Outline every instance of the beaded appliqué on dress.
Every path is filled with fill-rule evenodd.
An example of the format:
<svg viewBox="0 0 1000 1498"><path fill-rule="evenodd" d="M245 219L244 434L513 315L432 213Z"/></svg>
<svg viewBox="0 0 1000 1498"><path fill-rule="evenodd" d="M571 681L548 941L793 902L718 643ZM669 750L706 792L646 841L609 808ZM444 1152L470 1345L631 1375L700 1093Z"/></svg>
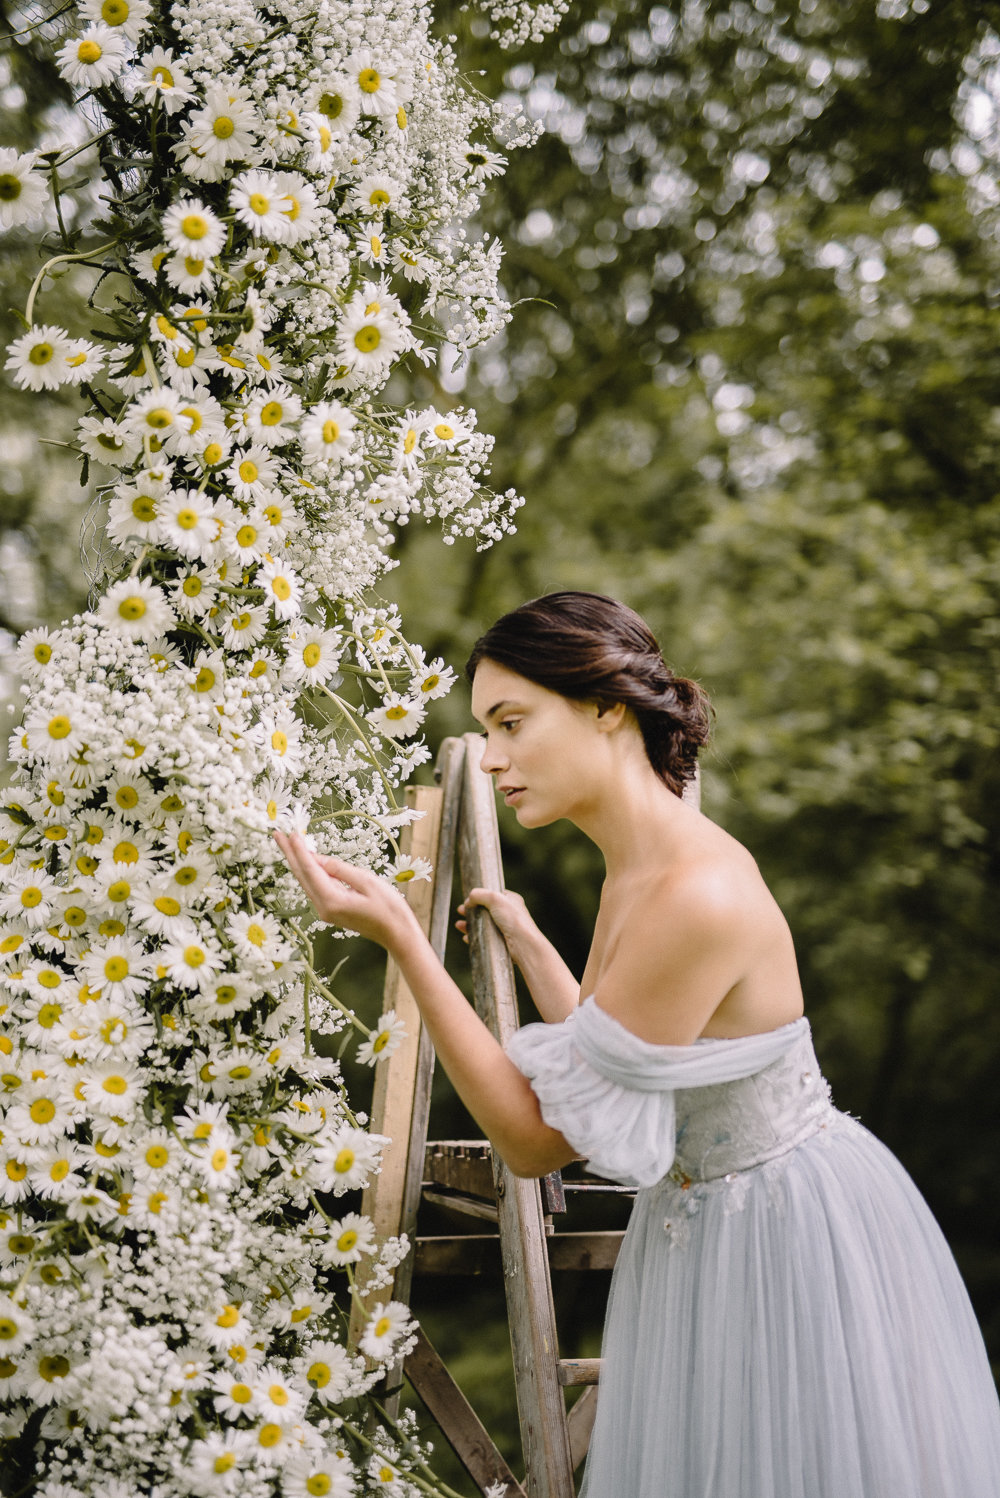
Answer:
<svg viewBox="0 0 1000 1498"><path fill-rule="evenodd" d="M783 1179L793 1150L810 1138L828 1138L830 1131L849 1121L833 1107L827 1083L820 1072L809 1035L805 1034L785 1056L749 1078L677 1092L677 1146L674 1164L661 1183L651 1189L661 1198L656 1204L664 1213L663 1225L672 1247L683 1248L690 1236L691 1221L709 1199L721 1197L725 1215L744 1210L752 1185L763 1183L771 1206L780 1211L783 1205Z"/></svg>

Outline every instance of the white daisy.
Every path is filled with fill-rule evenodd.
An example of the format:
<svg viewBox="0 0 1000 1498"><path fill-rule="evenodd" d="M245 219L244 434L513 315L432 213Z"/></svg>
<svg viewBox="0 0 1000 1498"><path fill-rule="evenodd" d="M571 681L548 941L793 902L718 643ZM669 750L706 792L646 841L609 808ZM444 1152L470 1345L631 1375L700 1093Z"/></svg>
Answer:
<svg viewBox="0 0 1000 1498"><path fill-rule="evenodd" d="M352 1498L355 1493L355 1469L342 1450L337 1452L310 1450L294 1453L282 1471L282 1491L286 1498L309 1498L320 1492L327 1498Z"/></svg>
<svg viewBox="0 0 1000 1498"><path fill-rule="evenodd" d="M60 74L72 84L86 89L99 88L111 82L122 71L125 61L126 38L106 24L92 25L81 36L69 39L55 54Z"/></svg>
<svg viewBox="0 0 1000 1498"><path fill-rule="evenodd" d="M182 414L185 396L168 386L163 385L143 392L126 410L122 418L128 430L144 438L156 437L161 443L169 440L171 434L179 430L185 432L190 430L190 419Z"/></svg>
<svg viewBox="0 0 1000 1498"><path fill-rule="evenodd" d="M73 344L63 329L53 325L44 325L32 329L9 345L4 368L12 373L15 383L22 389L35 391L57 389L70 379L66 361Z"/></svg>
<svg viewBox="0 0 1000 1498"><path fill-rule="evenodd" d="M432 410L427 412L422 424L425 432L427 441L432 451L438 453L451 452L472 435L472 429L455 416L450 414L446 416Z"/></svg>
<svg viewBox="0 0 1000 1498"><path fill-rule="evenodd" d="M147 990L151 960L137 943L125 937L115 937L100 946L92 947L82 959L81 969L91 990L113 1000L136 997Z"/></svg>
<svg viewBox="0 0 1000 1498"><path fill-rule="evenodd" d="M360 105L362 113L386 120L395 114L401 103L394 76L386 72L380 62L368 48L358 50L348 61L345 70L360 94Z"/></svg>
<svg viewBox="0 0 1000 1498"><path fill-rule="evenodd" d="M398 180L386 172L377 172L363 177L352 187L348 199L349 206L364 214L368 214L380 219L389 211L401 212L402 187Z"/></svg>
<svg viewBox="0 0 1000 1498"><path fill-rule="evenodd" d="M374 1306L358 1344L360 1351L377 1360L383 1360L391 1355L396 1343L411 1330L412 1322L409 1309L404 1303L391 1300Z"/></svg>
<svg viewBox="0 0 1000 1498"><path fill-rule="evenodd" d="M331 1222L328 1229L329 1237L323 1252L324 1261L338 1267L351 1263L357 1263L362 1257L375 1251L375 1225L369 1217L354 1213L348 1213L340 1220Z"/></svg>
<svg viewBox="0 0 1000 1498"><path fill-rule="evenodd" d="M275 243L286 243L290 237L290 223L289 214L293 205L284 190L279 176L263 170L249 170L236 178L230 189L229 202L239 222L263 239Z"/></svg>
<svg viewBox="0 0 1000 1498"><path fill-rule="evenodd" d="M259 1403L256 1387L241 1371L233 1372L226 1370L216 1375L212 1387L216 1390L214 1403L217 1411L222 1415L231 1419L240 1415L255 1414Z"/></svg>
<svg viewBox="0 0 1000 1498"><path fill-rule="evenodd" d="M185 255L177 254L170 256L165 265L165 275L171 286L185 295L198 295L212 290L215 284L215 269L213 260L190 253ZM193 350L176 350L175 365L183 370L185 364L197 370L198 354L204 351Z"/></svg>
<svg viewBox="0 0 1000 1498"><path fill-rule="evenodd" d="M88 1063L81 1069L80 1090L89 1108L104 1116L131 1117L141 1104L145 1090L144 1071L139 1065L120 1058L115 1058L104 1062Z"/></svg>
<svg viewBox="0 0 1000 1498"><path fill-rule="evenodd" d="M245 501L254 501L266 499L277 482L279 473L279 462L265 446L254 445L235 452L223 476L231 485L236 498Z"/></svg>
<svg viewBox="0 0 1000 1498"><path fill-rule="evenodd" d="M387 372L406 342L408 331L404 324L402 310L378 287L370 283L351 298L344 310L336 341L336 355L350 373L378 375Z"/></svg>
<svg viewBox="0 0 1000 1498"><path fill-rule="evenodd" d="M113 419L85 416L80 419L77 427L79 447L92 459L110 467L125 468L131 466L141 450L141 439Z"/></svg>
<svg viewBox="0 0 1000 1498"><path fill-rule="evenodd" d="M398 693L391 693L386 695L380 707L369 711L365 717L385 736L394 739L408 737L417 731L423 722L426 712L425 708L419 703Z"/></svg>
<svg viewBox="0 0 1000 1498"><path fill-rule="evenodd" d="M240 1154L234 1150L235 1137L229 1128L215 1128L204 1142L204 1150L199 1154L198 1161L205 1184L217 1190L230 1190L239 1183ZM233 1328L226 1342L242 1340L250 1331L249 1323L245 1322Z"/></svg>
<svg viewBox="0 0 1000 1498"><path fill-rule="evenodd" d="M316 624L298 624L284 636L285 652L284 670L287 678L293 681L302 681L310 685L318 685L330 679L337 671L343 646L342 639L338 631L324 629Z"/></svg>
<svg viewBox="0 0 1000 1498"><path fill-rule="evenodd" d="M213 975L223 968L225 960L221 951L193 935L190 940L168 943L160 952L160 960L169 978L187 988L197 988L212 981Z"/></svg>
<svg viewBox="0 0 1000 1498"><path fill-rule="evenodd" d="M254 442L263 444L269 448L285 445L294 439L296 426L301 416L302 407L300 399L289 390L276 390L256 397L252 400L245 414L245 424Z"/></svg>
<svg viewBox="0 0 1000 1498"><path fill-rule="evenodd" d="M240 956L250 959L255 963L264 965L283 960L292 955L293 950L275 917L264 911L249 913L241 911L230 916L226 923L226 931Z"/></svg>
<svg viewBox="0 0 1000 1498"><path fill-rule="evenodd" d="M462 155L470 170L473 182L478 185L496 176L503 174L507 164L506 158L498 153L491 152L478 145L467 145Z"/></svg>
<svg viewBox="0 0 1000 1498"><path fill-rule="evenodd" d="M82 339L72 341L65 357L66 372L66 383L79 385L94 378L104 368L105 356L96 346Z"/></svg>
<svg viewBox="0 0 1000 1498"><path fill-rule="evenodd" d="M213 1496L238 1493L252 1469L253 1461L245 1432L228 1429L223 1432L211 1431L192 1442L187 1454L187 1466L182 1477L186 1491Z"/></svg>
<svg viewBox="0 0 1000 1498"><path fill-rule="evenodd" d="M187 151L194 155L198 164L197 171L191 171L189 162L185 162L185 171L204 180L222 180L227 162L247 159L255 155L259 129L259 120L252 100L246 90L238 85L215 84L206 89L204 106L190 117L184 139L176 149L180 153Z"/></svg>
<svg viewBox="0 0 1000 1498"><path fill-rule="evenodd" d="M421 694L417 700L432 700L444 697L450 691L456 680L456 674L452 668L445 666L443 659L438 657L423 666L413 679L412 685Z"/></svg>
<svg viewBox="0 0 1000 1498"><path fill-rule="evenodd" d="M160 534L163 542L189 560L196 561L209 559L219 535L219 528L211 497L194 489L174 490L164 496L159 517Z"/></svg>
<svg viewBox="0 0 1000 1498"><path fill-rule="evenodd" d="M11 1294L0 1297L0 1356L7 1357L20 1352L33 1340L35 1333L35 1324L31 1316Z"/></svg>
<svg viewBox="0 0 1000 1498"><path fill-rule="evenodd" d="M320 1189L339 1195L363 1186L377 1165L384 1139L380 1136L343 1124L318 1141L315 1147L310 1172Z"/></svg>
<svg viewBox="0 0 1000 1498"><path fill-rule="evenodd" d="M253 648L263 639L270 625L270 609L264 605L257 605L241 608L237 605L218 616L215 624L225 646L228 650L245 650Z"/></svg>
<svg viewBox="0 0 1000 1498"><path fill-rule="evenodd" d="M372 1066L379 1060L387 1058L399 1048L407 1033L404 1023L397 1017L394 1010L389 1010L382 1015L377 1028L359 1046L357 1052L357 1063Z"/></svg>
<svg viewBox="0 0 1000 1498"><path fill-rule="evenodd" d="M315 188L299 173L286 171L279 174L277 180L284 194L286 206L282 210L286 223L286 244L299 244L312 237L319 223L319 208Z"/></svg>
<svg viewBox="0 0 1000 1498"><path fill-rule="evenodd" d="M420 283L426 280L432 265L430 258L421 250L416 247L396 244L393 251L393 265L407 280Z"/></svg>
<svg viewBox="0 0 1000 1498"><path fill-rule="evenodd" d="M96 23L102 23L118 32L134 44L148 24L151 7L149 0L83 0L80 6L81 15L87 20Z"/></svg>
<svg viewBox="0 0 1000 1498"><path fill-rule="evenodd" d="M56 700L51 709L36 707L26 716L25 724L30 750L54 764L65 764L76 756L84 746L87 726L86 713L81 703L69 697Z"/></svg>
<svg viewBox="0 0 1000 1498"><path fill-rule="evenodd" d="M156 45L153 50L134 64L133 79L137 93L141 94L147 104L158 98L167 113L171 115L179 111L196 96L196 92L182 64L175 60L173 52Z"/></svg>
<svg viewBox="0 0 1000 1498"><path fill-rule="evenodd" d="M42 213L48 201L48 190L42 178L33 171L37 156L37 152L21 153L10 147L1 147L0 152L0 231L5 231L36 220Z"/></svg>
<svg viewBox="0 0 1000 1498"><path fill-rule="evenodd" d="M296 617L301 609L301 584L292 569L278 561L268 560L258 568L255 579L258 585L263 587L266 601L273 609L277 617L283 620Z"/></svg>
<svg viewBox="0 0 1000 1498"><path fill-rule="evenodd" d="M297 774L302 767L302 724L288 708L280 708L275 712L264 713L256 729L256 736L274 770L290 775Z"/></svg>
<svg viewBox="0 0 1000 1498"><path fill-rule="evenodd" d="M345 405L335 401L325 401L313 406L302 420L299 430L299 436L304 452L313 458L333 461L343 459L351 449L354 441L353 435L357 424L355 416Z"/></svg>
<svg viewBox="0 0 1000 1498"><path fill-rule="evenodd" d="M255 507L245 514L237 512L227 525L222 540L223 549L243 567L252 566L260 561L278 545L278 538L261 509Z"/></svg>
<svg viewBox="0 0 1000 1498"><path fill-rule="evenodd" d="M204 259L211 259L221 251L226 242L227 232L225 226L211 210L198 198L178 200L164 214L161 225L164 239L173 251L183 255L197 255Z"/></svg>
<svg viewBox="0 0 1000 1498"><path fill-rule="evenodd" d="M315 1396L324 1404L338 1404L345 1398L355 1382L357 1371L351 1358L343 1346L335 1342L326 1341L312 1344L303 1354L298 1366L301 1374L312 1389Z"/></svg>
<svg viewBox="0 0 1000 1498"><path fill-rule="evenodd" d="M387 877L397 885L404 886L414 880L431 880L433 869L433 864L425 859L409 855L399 854L386 871Z"/></svg>
<svg viewBox="0 0 1000 1498"><path fill-rule="evenodd" d="M322 76L307 96L308 113L318 116L323 126L335 139L343 139L350 135L358 121L361 111L361 92L355 80L342 71L335 71Z"/></svg>
<svg viewBox="0 0 1000 1498"><path fill-rule="evenodd" d="M96 615L109 629L130 639L153 641L176 624L176 616L161 589L149 578L129 578L113 585L101 600ZM155 519L155 506L151 518Z"/></svg>
<svg viewBox="0 0 1000 1498"><path fill-rule="evenodd" d="M390 245L380 222L372 221L362 225L355 242L358 253L363 261L368 265L375 268L385 268L390 262Z"/></svg>

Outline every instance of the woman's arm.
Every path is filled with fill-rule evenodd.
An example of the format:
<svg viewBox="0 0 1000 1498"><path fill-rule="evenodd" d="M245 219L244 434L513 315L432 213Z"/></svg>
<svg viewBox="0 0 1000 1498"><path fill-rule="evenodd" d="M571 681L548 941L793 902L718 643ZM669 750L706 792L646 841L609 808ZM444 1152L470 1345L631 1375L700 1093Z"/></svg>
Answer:
<svg viewBox="0 0 1000 1498"><path fill-rule="evenodd" d="M532 918L522 897L510 891L500 892L474 887L458 908L460 919L455 923L464 936L467 931L466 914L472 908L480 906L487 909L504 938L511 958L523 975L539 1013L548 1022L558 1022L565 1019L579 1004L579 983L552 944L541 932Z"/></svg>
<svg viewBox="0 0 1000 1498"><path fill-rule="evenodd" d="M300 837L275 834L286 859L321 919L351 929L383 946L395 960L420 1009L437 1054L457 1093L511 1170L521 1176L540 1176L563 1166L576 1156L561 1133L546 1125L529 1082L508 1057L441 964L408 905L376 875L336 859L312 854Z"/></svg>

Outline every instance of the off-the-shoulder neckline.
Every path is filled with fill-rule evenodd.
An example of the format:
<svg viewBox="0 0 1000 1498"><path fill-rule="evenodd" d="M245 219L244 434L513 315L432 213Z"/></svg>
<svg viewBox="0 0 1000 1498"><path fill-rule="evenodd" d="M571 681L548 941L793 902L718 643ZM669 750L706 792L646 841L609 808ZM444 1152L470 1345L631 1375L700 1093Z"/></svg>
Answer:
<svg viewBox="0 0 1000 1498"><path fill-rule="evenodd" d="M581 998L576 1012L582 1011L586 1004L607 1023L621 1032L638 1045L658 1052L669 1050L687 1049L688 1047L648 1041L636 1034L614 1016L597 1004L594 993ZM696 1046L715 1044L733 1044L757 1040L786 1033L796 1028L808 1028L808 1020L805 1015L771 1030L735 1037L700 1036L692 1044Z"/></svg>

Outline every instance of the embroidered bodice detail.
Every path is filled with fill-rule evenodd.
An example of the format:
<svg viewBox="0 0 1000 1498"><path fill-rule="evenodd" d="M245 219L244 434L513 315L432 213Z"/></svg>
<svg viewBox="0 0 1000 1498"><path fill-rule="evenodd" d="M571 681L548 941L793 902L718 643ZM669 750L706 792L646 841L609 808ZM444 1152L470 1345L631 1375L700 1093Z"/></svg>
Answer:
<svg viewBox="0 0 1000 1498"><path fill-rule="evenodd" d="M711 1181L750 1169L789 1152L836 1116L814 1055L808 1022L803 1018L774 1031L733 1039L702 1039L689 1046L660 1046L642 1040L597 1006L591 996L562 1023L525 1025L508 1043L507 1052L533 1085L546 1123L560 1131L598 1173L629 1184L650 1188L670 1172L675 1180Z"/></svg>

